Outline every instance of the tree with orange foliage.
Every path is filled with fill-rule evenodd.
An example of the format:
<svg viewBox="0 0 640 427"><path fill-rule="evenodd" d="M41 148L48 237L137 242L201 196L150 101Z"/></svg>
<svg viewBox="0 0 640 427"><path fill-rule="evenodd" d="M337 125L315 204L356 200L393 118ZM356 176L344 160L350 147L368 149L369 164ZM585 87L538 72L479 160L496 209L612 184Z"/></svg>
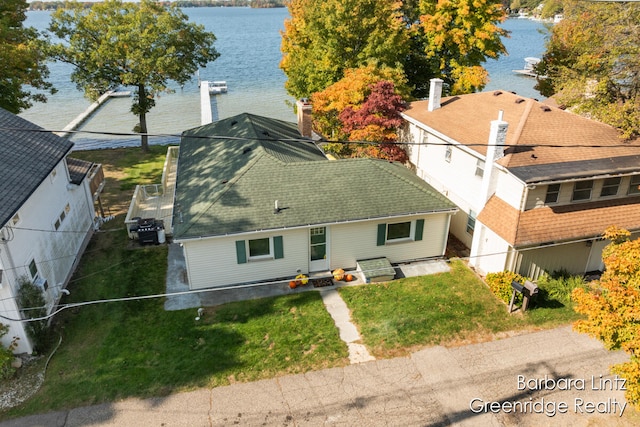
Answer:
<svg viewBox="0 0 640 427"><path fill-rule="evenodd" d="M396 87L394 80L402 81L402 77L393 69L371 65L362 68L346 70L345 77L325 90L312 95L314 127L317 131L332 141L344 141L339 143L329 143L324 147L342 157L371 157L403 162L407 162L407 156L402 146L395 143L398 138L396 130L402 123L400 114L406 107L402 97ZM353 144L344 144L346 140L356 142Z"/></svg>
<svg viewBox="0 0 640 427"><path fill-rule="evenodd" d="M630 233L626 230L615 227L609 227L602 236L612 242L603 251L603 259L606 269L599 281L595 282L590 291L578 288L573 291L572 298L574 299L576 312L586 315L586 319L577 321L573 326L577 331L586 333L602 341L607 349L613 350L622 349L631 356L628 362L613 366L612 371L627 380L626 399L640 409L640 239L630 240Z"/></svg>

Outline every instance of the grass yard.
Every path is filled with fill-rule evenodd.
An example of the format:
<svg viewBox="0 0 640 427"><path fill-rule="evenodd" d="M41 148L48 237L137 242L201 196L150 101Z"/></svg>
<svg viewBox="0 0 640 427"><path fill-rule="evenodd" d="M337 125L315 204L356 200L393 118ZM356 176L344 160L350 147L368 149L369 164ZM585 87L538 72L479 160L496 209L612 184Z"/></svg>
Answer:
<svg viewBox="0 0 640 427"><path fill-rule="evenodd" d="M552 327L578 319L572 308L553 301L540 300L534 308L522 314L508 314L505 305L493 296L486 285L460 261L453 261L450 272L435 275L402 279L387 283L341 288L339 292L351 310L354 321L359 327L364 343L376 358L383 358L405 355L416 349L429 345L453 345L485 340L496 334L516 330Z"/></svg>
<svg viewBox="0 0 640 427"><path fill-rule="evenodd" d="M166 312L163 298L94 304L66 310L56 316L52 330L52 342L62 336L62 342L49 364L44 384L36 394L22 405L0 414L3 419L133 397L160 396L204 386L209 387L349 364L347 349L316 291L280 297L234 303L207 309L199 321L195 309ZM391 283L340 288L340 293L347 303L369 349L378 358L404 355L417 348L437 344L450 345L484 339L491 335L516 330L551 327L577 319L570 307L543 298L536 308L522 315L509 315L504 304L496 299L480 279L460 261L455 261L450 273L397 280ZM69 287L71 293L62 303L90 301L164 293L168 249L163 246L131 249L123 222L135 185L160 182L167 147L151 146L151 153L143 153L137 148L76 152L72 156L104 164L106 182L102 203L116 219L105 224L102 231L93 238ZM32 369L44 367L43 357Z"/></svg>
<svg viewBox="0 0 640 427"><path fill-rule="evenodd" d="M207 309L198 322L196 309L168 312L164 310L164 298L157 298L138 301L104 303L66 310L57 316L53 336L62 335L63 341L50 363L44 384L36 395L20 407L11 410L3 416L12 417L116 400L132 396L160 396L204 386L209 387L348 364L348 352L317 292L307 292L288 296L235 303ZM69 287L71 294L64 303L164 293L167 250L162 246L128 250L125 229L120 231L100 233L91 244L73 283Z"/></svg>

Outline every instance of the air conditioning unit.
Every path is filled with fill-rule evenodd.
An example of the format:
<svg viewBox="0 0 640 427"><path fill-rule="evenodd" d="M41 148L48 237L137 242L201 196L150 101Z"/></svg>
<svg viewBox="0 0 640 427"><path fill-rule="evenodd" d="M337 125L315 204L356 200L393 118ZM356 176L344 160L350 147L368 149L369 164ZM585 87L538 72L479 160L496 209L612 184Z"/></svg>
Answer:
<svg viewBox="0 0 640 427"><path fill-rule="evenodd" d="M34 280L34 284L40 288L43 292L47 290L48 288L48 283L46 279L39 277Z"/></svg>

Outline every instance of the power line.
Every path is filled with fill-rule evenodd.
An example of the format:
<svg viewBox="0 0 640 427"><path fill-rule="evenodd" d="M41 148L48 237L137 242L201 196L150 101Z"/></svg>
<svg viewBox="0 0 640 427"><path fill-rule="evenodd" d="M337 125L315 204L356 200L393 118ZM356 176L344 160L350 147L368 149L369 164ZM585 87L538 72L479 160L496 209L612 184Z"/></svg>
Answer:
<svg viewBox="0 0 640 427"><path fill-rule="evenodd" d="M331 143L347 145L352 144L387 145L432 146L448 146L481 147L492 146L508 148L600 148L636 148L640 149L640 145L632 145L628 143L612 144L575 144L569 145L536 143L538 144L503 144L469 143L431 142L397 142L364 141L324 140L316 141L319 143ZM169 137L181 139L182 137L194 139L253 141L274 141L274 138L264 137L249 138L245 137L235 137L220 135L197 135L142 133L77 130L71 131L50 130L38 128L32 129L4 127L0 127L0 131L4 131L46 133L54 133L87 134L111 136L136 137L143 136L165 138ZM310 142L309 138L277 138L276 141L287 142Z"/></svg>

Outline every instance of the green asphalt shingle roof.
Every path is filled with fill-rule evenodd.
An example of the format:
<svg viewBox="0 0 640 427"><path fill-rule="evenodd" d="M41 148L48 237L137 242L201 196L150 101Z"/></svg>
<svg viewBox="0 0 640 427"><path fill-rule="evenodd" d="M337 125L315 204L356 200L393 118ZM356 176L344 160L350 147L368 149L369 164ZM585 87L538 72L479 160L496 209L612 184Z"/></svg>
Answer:
<svg viewBox="0 0 640 427"><path fill-rule="evenodd" d="M295 124L248 114L237 116L184 132L181 142L177 173L175 207L174 238L183 239L275 229L425 213L456 210L455 205L402 165L374 159L348 159L329 161L313 142L301 138ZM274 213L276 199L281 209L278 214Z"/></svg>

